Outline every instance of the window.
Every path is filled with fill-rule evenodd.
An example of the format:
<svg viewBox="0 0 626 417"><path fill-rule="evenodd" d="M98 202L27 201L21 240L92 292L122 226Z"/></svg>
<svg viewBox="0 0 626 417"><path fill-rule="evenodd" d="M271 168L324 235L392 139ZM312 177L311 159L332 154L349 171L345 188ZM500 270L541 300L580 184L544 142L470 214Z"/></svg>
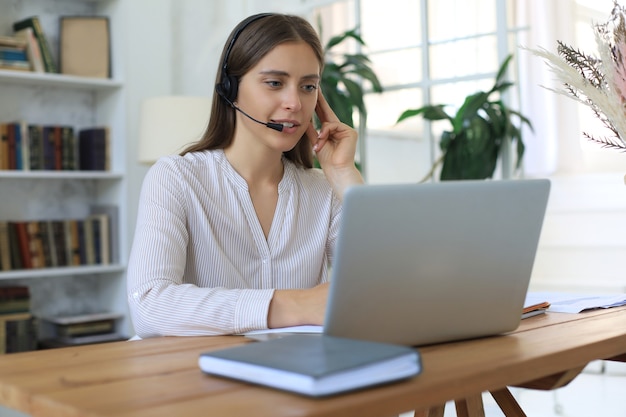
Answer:
<svg viewBox="0 0 626 417"><path fill-rule="evenodd" d="M430 168L438 153L437 139L446 125L441 122L430 124L419 118L413 118L396 125L396 120L404 110L420 107L426 103L451 104L449 111L454 111L468 94L491 86L499 65L510 52L515 50L517 28L513 27L514 16L513 0L350 0L331 2L316 8L314 14L321 16L323 41L345 30L358 26L375 70L385 88L382 94L367 94L366 101L368 109L367 154L364 164L369 182L404 181L418 181ZM509 78L514 81L516 65L511 65ZM508 101L518 97L507 97Z"/></svg>

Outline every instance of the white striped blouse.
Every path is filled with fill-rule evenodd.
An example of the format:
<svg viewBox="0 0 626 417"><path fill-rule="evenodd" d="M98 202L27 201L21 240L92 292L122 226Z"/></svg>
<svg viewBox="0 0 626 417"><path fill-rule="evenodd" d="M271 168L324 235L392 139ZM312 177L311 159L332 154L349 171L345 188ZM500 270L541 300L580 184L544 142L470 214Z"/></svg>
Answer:
<svg viewBox="0 0 626 417"><path fill-rule="evenodd" d="M284 174L278 188L278 200L270 231L266 239L253 206L246 182L232 167L221 149L161 158L148 172L142 185L136 228L128 266L127 291L131 315L135 330L141 338L168 335L207 335L232 334L267 328L267 313L274 289L309 288L328 280L328 269L338 232L341 205L320 169L300 169L284 158Z"/></svg>

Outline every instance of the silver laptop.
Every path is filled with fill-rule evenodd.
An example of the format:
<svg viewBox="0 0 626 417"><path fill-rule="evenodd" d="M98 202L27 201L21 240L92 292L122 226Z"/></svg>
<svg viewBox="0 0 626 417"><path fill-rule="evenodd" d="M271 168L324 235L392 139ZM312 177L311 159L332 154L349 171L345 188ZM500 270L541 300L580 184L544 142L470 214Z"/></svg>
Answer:
<svg viewBox="0 0 626 417"><path fill-rule="evenodd" d="M517 328L528 288L549 194L550 181L542 179L530 180L459 181L424 184L366 185L349 188L344 197L342 222L334 258L324 334L416 346L500 334Z"/></svg>

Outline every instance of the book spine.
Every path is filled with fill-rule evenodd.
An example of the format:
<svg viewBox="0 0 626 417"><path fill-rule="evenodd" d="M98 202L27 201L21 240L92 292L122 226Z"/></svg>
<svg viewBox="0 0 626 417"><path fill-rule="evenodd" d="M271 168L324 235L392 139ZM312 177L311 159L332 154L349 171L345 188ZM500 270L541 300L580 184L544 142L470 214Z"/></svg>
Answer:
<svg viewBox="0 0 626 417"><path fill-rule="evenodd" d="M13 28L14 32L16 32L27 27L31 27L39 45L44 65L45 71L51 73L57 73L58 71L57 67L52 55L50 46L41 26L40 19L36 16L34 16L14 23Z"/></svg>
<svg viewBox="0 0 626 417"><path fill-rule="evenodd" d="M71 126L64 126L61 128L62 132L61 134L62 140L61 148L62 158L62 170L76 170L76 143L75 139L74 130Z"/></svg>
<svg viewBox="0 0 626 417"><path fill-rule="evenodd" d="M52 267L60 266L57 255L56 243L52 223L52 221L45 221L45 225L47 232L47 236L48 244L50 252L50 262L49 266L54 266Z"/></svg>
<svg viewBox="0 0 626 417"><path fill-rule="evenodd" d="M15 170L17 165L16 160L16 153L17 155L16 146L16 142L14 126L10 123L6 125L8 144L8 170Z"/></svg>
<svg viewBox="0 0 626 417"><path fill-rule="evenodd" d="M79 138L79 165L81 170L95 170L101 171L109 169L109 164L107 160L109 152L108 149L108 128L104 127L99 127L95 128L85 129L79 131L78 140Z"/></svg>
<svg viewBox="0 0 626 417"><path fill-rule="evenodd" d="M44 126L42 129L43 158L43 170L55 170L55 138L54 134L55 128L54 126Z"/></svg>
<svg viewBox="0 0 626 417"><path fill-rule="evenodd" d="M10 61L19 61L28 62L28 59L26 51L20 48L16 48L0 47L0 59Z"/></svg>
<svg viewBox="0 0 626 417"><path fill-rule="evenodd" d="M48 232L47 221L39 221L39 225L40 237L42 245L43 256L44 260L44 265L47 267L53 266L52 259L51 248L49 242Z"/></svg>
<svg viewBox="0 0 626 417"><path fill-rule="evenodd" d="M11 259L11 247L9 235L9 226L7 221L0 221L0 270L7 271L12 270Z"/></svg>
<svg viewBox="0 0 626 417"><path fill-rule="evenodd" d="M27 227L27 223L23 221L18 221L20 222L15 222L18 239L20 257L23 269L31 269L32 265L30 249Z"/></svg>
<svg viewBox="0 0 626 417"><path fill-rule="evenodd" d="M54 220L50 222L52 228L54 244L56 255L57 266L68 266L68 262L66 248L67 246L66 241L67 237L65 233L65 222L61 220Z"/></svg>
<svg viewBox="0 0 626 417"><path fill-rule="evenodd" d="M30 170L30 139L27 124L23 121L16 123L16 128L19 132L21 140L21 162L22 170Z"/></svg>
<svg viewBox="0 0 626 417"><path fill-rule="evenodd" d="M29 125L28 128L30 156L30 170L43 170L43 159L44 161L43 152L43 131L42 126L36 125Z"/></svg>
<svg viewBox="0 0 626 417"><path fill-rule="evenodd" d="M42 268L46 266L45 259L43 251L43 247L42 238L40 230L38 221L30 221L27 223L27 227L29 238L29 248L31 255L31 262L33 268Z"/></svg>
<svg viewBox="0 0 626 417"><path fill-rule="evenodd" d="M22 264L20 252L20 246L16 222L8 222L8 228L10 245L11 265L11 269L15 270L22 268Z"/></svg>
<svg viewBox="0 0 626 417"><path fill-rule="evenodd" d="M76 266L81 265L81 248L79 224L79 220L73 219L71 220L67 220L69 231L70 229L70 254L71 252L70 261L70 266Z"/></svg>
<svg viewBox="0 0 626 417"><path fill-rule="evenodd" d="M54 126L54 132L53 136L54 140L54 170L62 170L63 166L63 145L62 126Z"/></svg>
<svg viewBox="0 0 626 417"><path fill-rule="evenodd" d="M15 143L15 170L24 170L23 157L23 140L21 127L21 123L12 123L8 126L11 128Z"/></svg>
<svg viewBox="0 0 626 417"><path fill-rule="evenodd" d="M8 124L4 123L0 123L0 170L4 170L8 169L9 165L9 156L8 133Z"/></svg>
<svg viewBox="0 0 626 417"><path fill-rule="evenodd" d="M85 250L85 257L87 265L92 265L96 264L95 248L94 235L94 224L91 218L88 218L83 221Z"/></svg>
<svg viewBox="0 0 626 417"><path fill-rule="evenodd" d="M77 226L78 248L79 257L80 261L80 265L87 265L87 250L86 241L85 224L84 220L76 220Z"/></svg>

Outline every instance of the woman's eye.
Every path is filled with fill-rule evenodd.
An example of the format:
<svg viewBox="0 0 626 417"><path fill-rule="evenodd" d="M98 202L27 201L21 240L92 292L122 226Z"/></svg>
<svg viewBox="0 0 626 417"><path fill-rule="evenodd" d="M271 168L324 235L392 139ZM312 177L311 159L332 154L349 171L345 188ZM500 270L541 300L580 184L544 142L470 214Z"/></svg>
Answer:
<svg viewBox="0 0 626 417"><path fill-rule="evenodd" d="M307 92L311 92L316 90L317 89L317 85L315 84L311 84L309 85L304 85L303 87Z"/></svg>
<svg viewBox="0 0 626 417"><path fill-rule="evenodd" d="M280 81L266 81L266 84L273 88L276 88L281 86L282 85Z"/></svg>

